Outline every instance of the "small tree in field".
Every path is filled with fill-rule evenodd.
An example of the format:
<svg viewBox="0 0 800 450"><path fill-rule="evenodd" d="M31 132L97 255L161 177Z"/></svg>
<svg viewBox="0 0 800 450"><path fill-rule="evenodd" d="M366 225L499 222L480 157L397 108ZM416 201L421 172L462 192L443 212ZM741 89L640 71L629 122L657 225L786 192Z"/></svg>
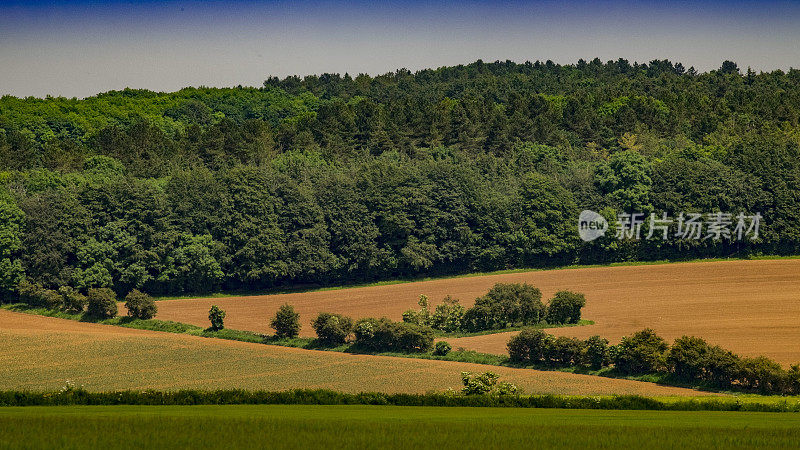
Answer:
<svg viewBox="0 0 800 450"><path fill-rule="evenodd" d="M128 316L140 319L151 319L157 314L157 307L154 300L150 296L135 289L127 294L125 306L128 311Z"/></svg>
<svg viewBox="0 0 800 450"><path fill-rule="evenodd" d="M218 331L224 329L224 319L226 315L225 311L221 309L216 305L212 305L208 316L211 323L211 331Z"/></svg>
<svg viewBox="0 0 800 450"><path fill-rule="evenodd" d="M279 308L271 322L271 327L276 331L275 335L279 338L293 338L298 336L300 328L299 315L290 304L284 304Z"/></svg>
<svg viewBox="0 0 800 450"><path fill-rule="evenodd" d="M102 319L106 319L115 317L118 311L116 301L116 294L110 288L94 288L88 290L88 301L87 314L92 317Z"/></svg>

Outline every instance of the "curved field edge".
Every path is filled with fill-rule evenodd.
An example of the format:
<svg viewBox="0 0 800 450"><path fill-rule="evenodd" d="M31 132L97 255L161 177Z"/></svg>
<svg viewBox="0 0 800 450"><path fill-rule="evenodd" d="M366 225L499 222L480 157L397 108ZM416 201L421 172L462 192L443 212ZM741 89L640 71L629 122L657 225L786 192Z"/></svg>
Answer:
<svg viewBox="0 0 800 450"><path fill-rule="evenodd" d="M303 388L312 389L323 388L352 393L366 391L393 393L420 393L461 388L460 371L479 372L491 370L529 394L605 395L622 394L654 396L687 396L710 395L689 389L656 385L651 383L558 372L552 372L468 363L308 350L171 333L165 333L59 319L0 310L0 344L5 350L0 355L0 389L27 390L58 390L68 383L94 392L111 390L248 389L278 390Z"/></svg>
<svg viewBox="0 0 800 450"><path fill-rule="evenodd" d="M156 301L223 298L234 297L276 295L298 293L322 292L349 289L384 286L442 280L498 275L560 270L568 270L607 267L620 267L707 262L736 261L800 259L800 255L753 255L746 257L714 258L697 258L681 260L621 261L602 264L575 264L562 266L519 268L482 272L474 272L436 276L425 276L406 278L400 278L370 282L344 284L333 286L317 286L290 288L281 288L261 290L232 290L201 294L163 295L153 296Z"/></svg>
<svg viewBox="0 0 800 450"><path fill-rule="evenodd" d="M800 362L800 326L800 259L773 260L745 260L592 268L556 271L543 271L442 280L322 292L158 302L159 312L155 318L208 326L208 311L212 303L227 311L226 326L265 334L272 333L269 320L282 303L290 303L301 316L301 336L314 336L309 322L321 311L341 313L355 318L383 316L399 321L404 310L418 308L416 302L419 294L426 294L434 305L447 295L460 299L466 307L497 282L514 283L527 282L541 289L545 300L559 290L566 289L584 293L588 301L582 315L594 321L594 325L552 329L551 334L572 336L584 339L598 334L616 344L622 337L649 327L669 341L685 335L694 335L744 356L766 356L786 366ZM484 353L504 354L509 335L492 334L482 337L466 337L450 344Z"/></svg>
<svg viewBox="0 0 800 450"><path fill-rule="evenodd" d="M800 416L796 414L776 414L752 412L682 411L603 411L593 410L366 406L252 405L210 406L121 406L0 408L0 419L4 426L0 445L9 448L58 448L69 447L92 448L147 448L151 447L190 448L199 445L214 448L439 448L446 449L493 448L792 448L800 438Z"/></svg>

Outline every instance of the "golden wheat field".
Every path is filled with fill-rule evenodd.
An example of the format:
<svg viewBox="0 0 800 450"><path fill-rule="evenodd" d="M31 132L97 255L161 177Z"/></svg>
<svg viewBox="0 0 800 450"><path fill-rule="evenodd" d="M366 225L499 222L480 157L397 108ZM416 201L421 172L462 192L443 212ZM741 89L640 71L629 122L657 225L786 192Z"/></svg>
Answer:
<svg viewBox="0 0 800 450"><path fill-rule="evenodd" d="M800 361L800 259L727 261L569 269L454 278L380 286L302 293L205 299L172 300L159 302L158 318L208 326L207 312L213 303L227 310L226 324L231 328L270 333L269 319L282 303L291 303L301 315L302 336L314 336L309 323L319 311L338 312L355 317L385 316L398 320L407 308L416 308L417 295L426 293L436 304L446 295L454 296L467 306L496 283L527 282L539 287L547 300L556 290L567 289L585 293L588 300L583 317L597 322L591 326L554 329L553 334L583 337L599 334L615 342L625 335L649 326L669 340L685 334L700 336L743 355L764 355L786 364ZM493 353L504 353L509 334L496 334L451 340L452 345Z"/></svg>
<svg viewBox="0 0 800 450"><path fill-rule="evenodd" d="M23 314L0 310L0 346L5 349L0 355L0 389L54 390L63 387L68 380L89 390L153 389L170 390L185 388L223 389L230 388L278 390L296 388L325 388L347 392L371 391L420 393L460 388L460 371L495 371L505 380L515 383L527 393L579 394L635 394L657 396L705 395L700 392L648 383L555 372L547 372L451 362L350 354L297 349L132 329Z"/></svg>

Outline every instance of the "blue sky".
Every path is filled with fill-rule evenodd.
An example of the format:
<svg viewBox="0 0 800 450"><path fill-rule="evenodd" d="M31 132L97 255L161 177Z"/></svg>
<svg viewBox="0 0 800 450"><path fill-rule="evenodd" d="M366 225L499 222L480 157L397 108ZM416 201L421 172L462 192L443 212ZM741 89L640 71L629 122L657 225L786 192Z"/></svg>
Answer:
<svg viewBox="0 0 800 450"><path fill-rule="evenodd" d="M484 60L551 60L561 63L574 63L579 58L626 59L644 62L664 57L703 70L716 69L725 58L756 70L800 68L800 1L666 2L645 1L507 2L471 1L444 2L222 1L10 1L0 2L0 94L86 96L108 90L129 87L168 91L187 86L261 85L265 77L328 72L377 74L401 68L416 69Z"/></svg>

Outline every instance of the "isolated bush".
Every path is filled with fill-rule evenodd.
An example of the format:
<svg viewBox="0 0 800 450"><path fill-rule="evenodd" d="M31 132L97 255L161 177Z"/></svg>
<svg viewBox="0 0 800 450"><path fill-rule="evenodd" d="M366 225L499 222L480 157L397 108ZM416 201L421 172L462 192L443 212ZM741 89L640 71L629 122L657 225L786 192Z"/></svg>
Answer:
<svg viewBox="0 0 800 450"><path fill-rule="evenodd" d="M62 298L63 307L65 311L73 313L81 313L86 307L88 301L87 297L77 290L69 286L61 286L58 291Z"/></svg>
<svg viewBox="0 0 800 450"><path fill-rule="evenodd" d="M630 336L623 337L619 345L617 345L614 357L614 362L616 369L625 374L640 374L653 373L661 371L665 368L665 353L668 348L667 343L652 330L648 328L638 332Z"/></svg>
<svg viewBox="0 0 800 450"><path fill-rule="evenodd" d="M443 300L440 304L436 306L434 313L430 316L430 327L446 332L454 332L461 329L466 309L460 304L458 299L454 299L448 295Z"/></svg>
<svg viewBox="0 0 800 450"><path fill-rule="evenodd" d="M489 394L506 395L515 394L519 391L516 386L510 383L504 382L498 382L500 376L492 372L487 372L480 374L475 374L468 372L461 372L463 387L461 392L466 395L484 395Z"/></svg>
<svg viewBox="0 0 800 450"><path fill-rule="evenodd" d="M551 324L561 324L578 323L581 318L581 309L586 305L585 295L564 290L566 291L558 291L548 304L547 309L546 321Z"/></svg>
<svg viewBox="0 0 800 450"><path fill-rule="evenodd" d="M277 338L293 338L298 336L300 328L299 315L290 304L285 304L280 307L271 321L271 327L276 331L275 334Z"/></svg>
<svg viewBox="0 0 800 450"><path fill-rule="evenodd" d="M315 331L319 340L324 343L332 345L337 345L346 343L348 336L352 333L353 323L351 318L339 314L322 312L317 317L311 324Z"/></svg>
<svg viewBox="0 0 800 450"><path fill-rule="evenodd" d="M93 288L88 290L87 301L87 314L88 316L100 319L106 319L116 317L118 310L116 300L116 295L113 290L106 288Z"/></svg>
<svg viewBox="0 0 800 450"><path fill-rule="evenodd" d="M436 342L434 349L433 354L439 356L444 356L448 354L452 349L452 347L448 342L442 341L438 341L440 342Z"/></svg>
<svg viewBox="0 0 800 450"><path fill-rule="evenodd" d="M608 340L596 335L590 337L585 342L583 363L593 370L598 370L610 363Z"/></svg>
<svg viewBox="0 0 800 450"><path fill-rule="evenodd" d="M211 324L211 331L218 331L224 329L224 319L226 315L225 311L221 309L216 305L212 305L210 309L208 317Z"/></svg>
<svg viewBox="0 0 800 450"><path fill-rule="evenodd" d="M549 357L553 336L550 335L539 329L526 328L516 335L511 338L507 344L507 347L510 359L515 362L522 362L539 363L544 361Z"/></svg>
<svg viewBox="0 0 800 450"><path fill-rule="evenodd" d="M135 289L127 294L125 305L128 311L128 316L140 319L151 319L157 314L157 307L152 297Z"/></svg>

